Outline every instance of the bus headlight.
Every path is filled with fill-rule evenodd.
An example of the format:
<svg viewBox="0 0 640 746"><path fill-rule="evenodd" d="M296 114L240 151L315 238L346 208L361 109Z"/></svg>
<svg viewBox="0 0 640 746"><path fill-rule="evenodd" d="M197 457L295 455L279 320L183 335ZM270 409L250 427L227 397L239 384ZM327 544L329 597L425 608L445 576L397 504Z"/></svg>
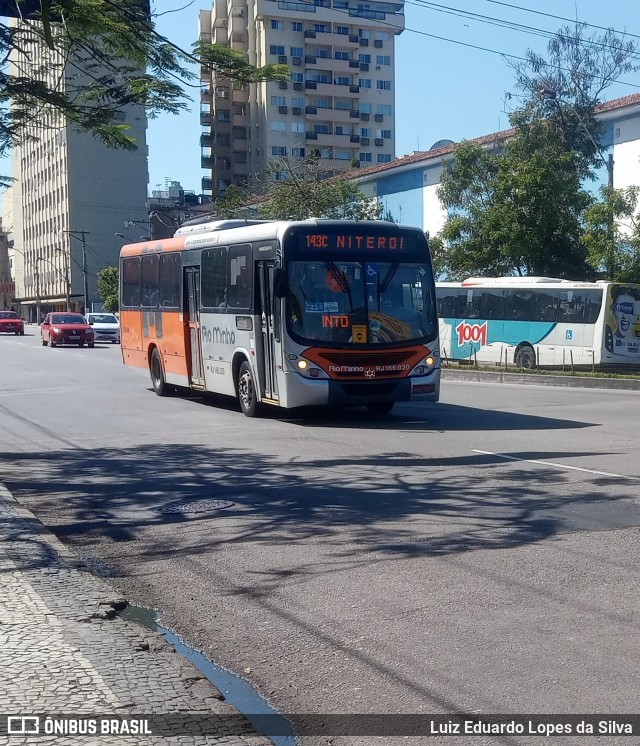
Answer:
<svg viewBox="0 0 640 746"><path fill-rule="evenodd" d="M411 376L422 376L426 375L436 366L438 354L434 353L429 355L419 364L411 371Z"/></svg>
<svg viewBox="0 0 640 746"><path fill-rule="evenodd" d="M306 378L312 378L316 379L323 378L328 378L327 374L322 369L317 367L309 361L290 352L287 357L297 372Z"/></svg>

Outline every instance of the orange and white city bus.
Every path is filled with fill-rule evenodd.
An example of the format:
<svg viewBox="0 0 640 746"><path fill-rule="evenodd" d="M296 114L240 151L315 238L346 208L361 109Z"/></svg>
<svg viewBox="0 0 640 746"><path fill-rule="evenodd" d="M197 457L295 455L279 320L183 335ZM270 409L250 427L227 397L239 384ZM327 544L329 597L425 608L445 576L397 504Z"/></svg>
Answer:
<svg viewBox="0 0 640 746"><path fill-rule="evenodd" d="M439 397L440 364L434 280L427 240L421 230L382 221L254 221L238 220L186 223L172 238L122 246L120 262L120 316L123 363L149 369L154 390L161 397L172 386L237 397L244 415L253 416L265 403L287 408L312 405L365 406L375 413L387 413L397 401L437 401Z"/></svg>

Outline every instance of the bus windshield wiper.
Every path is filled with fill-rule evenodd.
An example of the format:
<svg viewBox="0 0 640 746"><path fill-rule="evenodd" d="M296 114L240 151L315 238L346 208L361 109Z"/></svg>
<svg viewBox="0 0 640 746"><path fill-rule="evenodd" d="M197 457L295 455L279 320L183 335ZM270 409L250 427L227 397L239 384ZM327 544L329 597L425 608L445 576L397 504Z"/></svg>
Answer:
<svg viewBox="0 0 640 746"><path fill-rule="evenodd" d="M344 294L345 293L348 297L350 310L353 310L352 295L348 280L342 272L337 267L333 261L325 261L325 264L334 276L338 285Z"/></svg>

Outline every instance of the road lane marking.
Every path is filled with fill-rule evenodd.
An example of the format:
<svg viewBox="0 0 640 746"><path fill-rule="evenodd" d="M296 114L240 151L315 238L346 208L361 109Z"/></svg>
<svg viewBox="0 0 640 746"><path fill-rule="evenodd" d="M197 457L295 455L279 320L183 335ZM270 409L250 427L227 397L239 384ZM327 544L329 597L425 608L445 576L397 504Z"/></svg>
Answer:
<svg viewBox="0 0 640 746"><path fill-rule="evenodd" d="M640 481L640 477L626 475L593 470L580 467L539 460L529 459L525 459L499 453L476 449L471 449L472 452L485 455L489 455L508 460L543 465L556 468L584 472L595 475Z"/></svg>

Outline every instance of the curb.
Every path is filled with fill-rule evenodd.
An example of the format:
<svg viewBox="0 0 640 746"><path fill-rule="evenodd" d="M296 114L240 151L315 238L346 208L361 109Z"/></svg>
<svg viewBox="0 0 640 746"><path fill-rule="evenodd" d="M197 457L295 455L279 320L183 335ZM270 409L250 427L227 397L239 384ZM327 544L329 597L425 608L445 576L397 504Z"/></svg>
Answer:
<svg viewBox="0 0 640 746"><path fill-rule="evenodd" d="M640 379L591 378L580 376L570 376L512 373L503 371L457 370L449 368L441 368L442 380L462 380L478 382L487 382L517 384L526 384L556 387L621 390L632 391L640 391Z"/></svg>

